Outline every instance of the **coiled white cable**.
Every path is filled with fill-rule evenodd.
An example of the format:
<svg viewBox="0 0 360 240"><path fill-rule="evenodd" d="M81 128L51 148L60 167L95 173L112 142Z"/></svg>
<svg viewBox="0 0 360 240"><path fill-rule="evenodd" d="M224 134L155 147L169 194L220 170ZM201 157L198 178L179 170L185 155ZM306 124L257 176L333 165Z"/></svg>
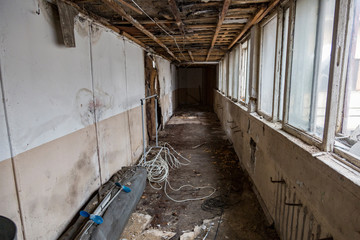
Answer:
<svg viewBox="0 0 360 240"><path fill-rule="evenodd" d="M172 169L179 168L184 165L188 165L192 162L183 156L174 149L170 144L165 142L158 147L150 147L145 156L141 158L139 165L145 167L147 170L147 177L149 181L151 187L157 190L164 188L165 195L171 200L175 202L181 202L201 200L205 199L211 196L215 193L216 189L210 186L196 187L192 185L188 184L182 186L178 188L173 188L168 180L170 167ZM172 191L179 191L186 187L190 187L196 189L210 189L213 191L211 193L205 196L196 198L185 199L181 200L177 200L169 196L167 192L167 184ZM151 160L147 160L147 156L151 153L155 156ZM184 161L180 161L179 158L183 160ZM164 183L164 186L161 184Z"/></svg>

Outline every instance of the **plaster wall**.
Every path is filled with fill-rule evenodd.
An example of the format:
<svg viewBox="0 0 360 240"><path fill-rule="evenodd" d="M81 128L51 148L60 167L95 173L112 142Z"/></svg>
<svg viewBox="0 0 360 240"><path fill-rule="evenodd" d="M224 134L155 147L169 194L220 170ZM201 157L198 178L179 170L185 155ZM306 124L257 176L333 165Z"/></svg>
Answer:
<svg viewBox="0 0 360 240"><path fill-rule="evenodd" d="M158 75L160 88L160 103L162 114L162 125L165 126L165 124L170 118L172 116L177 105L176 95L177 85L178 82L176 76L176 67L167 60L160 57L155 57L156 66L158 71Z"/></svg>
<svg viewBox="0 0 360 240"><path fill-rule="evenodd" d="M0 120L0 193L2 201L0 208L0 214L11 218L18 227L18 239L56 239L92 193L114 173L123 166L135 164L142 152L141 112L139 99L145 96L144 84L144 54L142 49L125 38L86 19L75 17L75 30L76 48L67 48L63 46L59 21L55 9L46 1L40 1L40 15L36 14L38 7L37 1L13 0L0 1L0 71L1 89ZM171 65L166 60L159 58L163 66L164 88L163 96L169 96L175 88ZM165 109L169 117L174 109L171 101ZM7 132L6 120L10 128Z"/></svg>
<svg viewBox="0 0 360 240"><path fill-rule="evenodd" d="M343 240L354 239L360 239L360 174L328 154L312 155L319 153L318 149L305 143L281 130L281 126L266 121L254 113L248 113L247 109L235 103L217 91L215 91L215 110L229 138L233 143L241 164L245 168L253 182L256 190L259 192L270 221L274 221L277 230L282 239L319 239L331 236L335 239ZM274 180L285 180L285 184L271 182L270 177ZM303 206L293 206L285 205L285 203L301 203Z"/></svg>

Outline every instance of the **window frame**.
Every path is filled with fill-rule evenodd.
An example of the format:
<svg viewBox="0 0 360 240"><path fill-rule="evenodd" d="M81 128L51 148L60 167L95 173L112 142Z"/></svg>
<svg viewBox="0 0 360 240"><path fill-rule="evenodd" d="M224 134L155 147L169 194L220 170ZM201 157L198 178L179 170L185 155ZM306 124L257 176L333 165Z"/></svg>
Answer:
<svg viewBox="0 0 360 240"><path fill-rule="evenodd" d="M340 125L342 124L343 114L342 115L345 93L345 87L348 75L348 62L351 43L351 39L353 27L353 20L355 16L353 13L355 6L355 0L338 0L342 3L339 8L339 16L343 16L339 21L337 29L338 33L337 42L336 41L337 46L336 59L334 59L334 75L332 87L329 91L333 96L330 102L328 102L329 107L337 110L329 112L329 116L325 115L330 119L324 119L328 121L328 131L324 148L328 151L332 151L352 164L360 168L360 156L357 156L334 145L336 141L335 137Z"/></svg>
<svg viewBox="0 0 360 240"><path fill-rule="evenodd" d="M299 0L290 0L289 24L286 67L285 85L284 94L285 92L284 100L283 115L282 126L283 130L299 138L308 144L313 145L324 151L329 151L335 143L333 142L335 133L331 134L330 131L330 127L334 120L334 112L338 112L336 106L336 111L334 111L334 101L337 101L336 92L338 92L334 78L335 72L338 72L333 68L336 66L335 61L335 54L338 48L338 29L341 21L339 21L339 2L344 0L335 0L335 7L332 40L332 45L330 57L330 68L327 94L325 120L322 139L305 131L288 124L289 112L289 105L290 85L292 65L292 57L294 42L295 17L296 13L296 2Z"/></svg>
<svg viewBox="0 0 360 240"><path fill-rule="evenodd" d="M276 84L277 80L276 80L278 64L277 57L278 59L278 46L279 30L278 32L279 24L279 18L278 11L275 11L269 15L264 19L260 22L260 29L259 50L259 62L258 60L259 68L258 66L259 71L257 88L258 96L257 102L256 111L267 120L269 121L273 121L274 117L274 108L275 88ZM263 27L267 24L275 18L276 18L277 30L275 42L276 50L275 48L274 73L273 87L272 91L273 91L272 97L273 101L272 102L272 106L271 115L269 115L263 111L261 109L261 83L262 85L261 76L262 67L261 65L263 42Z"/></svg>
<svg viewBox="0 0 360 240"><path fill-rule="evenodd" d="M238 93L237 102L246 107L248 107L248 103L246 100L248 97L249 99L249 88L250 76L249 78L250 72L250 50L251 46L250 41L250 33L246 35L240 40L240 41L237 47L238 49L238 75L239 75L238 82L239 80L238 89ZM240 85L241 79L240 79L242 59L241 59L244 47L243 49L242 45L246 42L247 42L247 48L246 46L247 51L246 62L247 67L246 76L245 96L245 101L242 100L240 94ZM249 46L250 44L250 48Z"/></svg>

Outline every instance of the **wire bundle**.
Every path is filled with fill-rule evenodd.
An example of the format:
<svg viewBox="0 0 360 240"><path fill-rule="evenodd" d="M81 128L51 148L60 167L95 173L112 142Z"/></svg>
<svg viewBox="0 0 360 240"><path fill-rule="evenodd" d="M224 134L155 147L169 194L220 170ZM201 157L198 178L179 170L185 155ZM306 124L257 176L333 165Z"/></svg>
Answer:
<svg viewBox="0 0 360 240"><path fill-rule="evenodd" d="M188 165L192 162L184 157L179 153L169 144L165 142L160 146L156 147L154 146L149 148L145 155L141 159L140 163L138 165L146 168L149 182L151 187L157 190L164 188L165 195L170 199L175 202L184 202L188 201L201 200L209 197L215 193L216 189L210 186L198 187L193 186L189 184L184 185L178 188L173 188L168 180L169 174L170 169L180 168L181 166ZM169 196L167 192L167 184L171 190L175 191L179 191L186 187L193 188L197 190L202 189L212 189L212 193L211 193L206 196L197 198L193 198L181 200L177 200ZM148 156L153 158L147 160ZM181 159L182 161L178 160Z"/></svg>

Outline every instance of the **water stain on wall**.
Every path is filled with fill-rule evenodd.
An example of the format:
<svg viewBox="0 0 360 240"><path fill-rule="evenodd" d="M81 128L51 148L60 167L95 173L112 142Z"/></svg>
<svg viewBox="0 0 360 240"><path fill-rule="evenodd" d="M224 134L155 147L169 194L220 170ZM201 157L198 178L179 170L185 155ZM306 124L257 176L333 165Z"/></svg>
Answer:
<svg viewBox="0 0 360 240"><path fill-rule="evenodd" d="M93 108L89 109L89 105L93 104L93 95L92 91L86 88L82 88L77 92L76 97L76 104L77 110L80 115L81 121L84 126L87 126L94 123L94 121Z"/></svg>

